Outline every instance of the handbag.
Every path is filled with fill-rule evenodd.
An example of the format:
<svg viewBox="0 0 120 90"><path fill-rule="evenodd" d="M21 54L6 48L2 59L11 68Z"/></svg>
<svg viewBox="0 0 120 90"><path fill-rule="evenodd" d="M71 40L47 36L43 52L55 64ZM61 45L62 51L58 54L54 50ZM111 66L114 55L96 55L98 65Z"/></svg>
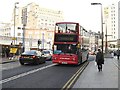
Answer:
<svg viewBox="0 0 120 90"><path fill-rule="evenodd" d="M97 62L96 61L94 62L95 66L97 66Z"/></svg>

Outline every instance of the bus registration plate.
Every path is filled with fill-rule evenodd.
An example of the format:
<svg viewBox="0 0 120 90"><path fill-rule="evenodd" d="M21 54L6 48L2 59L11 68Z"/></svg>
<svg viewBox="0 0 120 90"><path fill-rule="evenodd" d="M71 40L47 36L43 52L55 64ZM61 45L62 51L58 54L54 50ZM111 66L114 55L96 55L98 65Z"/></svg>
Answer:
<svg viewBox="0 0 120 90"><path fill-rule="evenodd" d="M67 62L62 62L62 64L67 64Z"/></svg>

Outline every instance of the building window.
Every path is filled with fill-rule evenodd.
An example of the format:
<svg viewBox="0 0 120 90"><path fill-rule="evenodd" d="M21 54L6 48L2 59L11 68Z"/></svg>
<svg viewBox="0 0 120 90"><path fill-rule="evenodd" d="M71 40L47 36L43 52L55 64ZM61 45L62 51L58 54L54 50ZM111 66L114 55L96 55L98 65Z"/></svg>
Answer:
<svg viewBox="0 0 120 90"><path fill-rule="evenodd" d="M47 30L47 28L44 28L44 30Z"/></svg>
<svg viewBox="0 0 120 90"><path fill-rule="evenodd" d="M47 23L44 24L47 25Z"/></svg>

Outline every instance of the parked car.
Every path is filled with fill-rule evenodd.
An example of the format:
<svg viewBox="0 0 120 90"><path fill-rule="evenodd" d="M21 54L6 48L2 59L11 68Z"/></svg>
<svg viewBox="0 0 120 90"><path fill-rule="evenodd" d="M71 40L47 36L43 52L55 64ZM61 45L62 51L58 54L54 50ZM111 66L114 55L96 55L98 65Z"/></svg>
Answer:
<svg viewBox="0 0 120 90"><path fill-rule="evenodd" d="M45 57L45 60L51 60L52 58L53 51L51 50L43 50L42 52L42 56Z"/></svg>
<svg viewBox="0 0 120 90"><path fill-rule="evenodd" d="M20 55L19 60L20 64L23 65L26 63L35 63L36 64L45 63L45 59L46 58L42 57L42 53L40 51L34 50L29 50L31 51L26 51Z"/></svg>

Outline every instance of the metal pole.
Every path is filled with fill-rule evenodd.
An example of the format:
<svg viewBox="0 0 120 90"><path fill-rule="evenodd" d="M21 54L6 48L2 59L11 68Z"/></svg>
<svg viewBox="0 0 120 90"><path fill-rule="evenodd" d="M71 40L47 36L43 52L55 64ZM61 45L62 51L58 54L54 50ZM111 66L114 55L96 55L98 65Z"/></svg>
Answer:
<svg viewBox="0 0 120 90"><path fill-rule="evenodd" d="M25 29L27 22L27 8L23 8L22 11L22 18L23 30L23 53L25 50L25 30L27 29Z"/></svg>
<svg viewBox="0 0 120 90"><path fill-rule="evenodd" d="M44 33L42 33L42 38L43 50L44 48Z"/></svg>
<svg viewBox="0 0 120 90"><path fill-rule="evenodd" d="M106 25L106 36L105 34L106 39L105 42L106 40L105 47L105 53L107 53L107 43L108 45L107 40L107 22Z"/></svg>
<svg viewBox="0 0 120 90"><path fill-rule="evenodd" d="M40 46L38 43L38 49L39 51L39 46Z"/></svg>
<svg viewBox="0 0 120 90"><path fill-rule="evenodd" d="M100 3L91 3L91 5L100 5L101 7L101 28L102 40L102 56L104 60L103 48L104 44L103 39L104 39L103 34L103 17L102 8L102 4Z"/></svg>
<svg viewBox="0 0 120 90"><path fill-rule="evenodd" d="M23 53L25 50L25 26L27 25L23 24Z"/></svg>
<svg viewBox="0 0 120 90"><path fill-rule="evenodd" d="M15 44L15 24L16 12L16 4L15 2L14 11L14 46Z"/></svg>
<svg viewBox="0 0 120 90"><path fill-rule="evenodd" d="M51 46L51 43L49 43L49 50Z"/></svg>
<svg viewBox="0 0 120 90"><path fill-rule="evenodd" d="M15 34L15 30L16 18L16 8L17 6L15 5L20 3L18 2L16 2L14 6L14 46L15 44L15 39L16 41Z"/></svg>
<svg viewBox="0 0 120 90"><path fill-rule="evenodd" d="M104 60L103 48L104 44L103 38L104 40L103 28L103 17L102 8L102 4L100 4L101 6L101 26L102 38L102 56Z"/></svg>

